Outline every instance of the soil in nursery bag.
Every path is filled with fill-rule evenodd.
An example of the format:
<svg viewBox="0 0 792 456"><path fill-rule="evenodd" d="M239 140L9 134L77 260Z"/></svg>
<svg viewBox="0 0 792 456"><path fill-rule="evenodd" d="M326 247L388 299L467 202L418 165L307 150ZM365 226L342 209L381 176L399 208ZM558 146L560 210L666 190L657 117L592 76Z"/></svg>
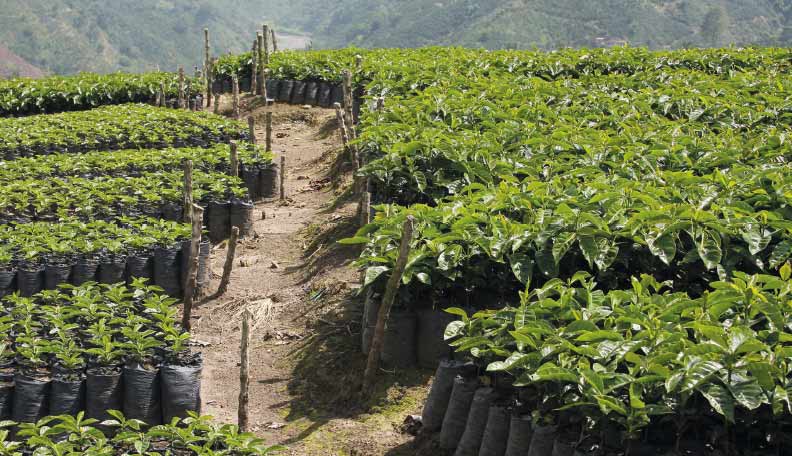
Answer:
<svg viewBox="0 0 792 456"><path fill-rule="evenodd" d="M147 251L137 251L132 253L127 257L126 270L126 275L127 283L131 283L133 278L153 278L153 255Z"/></svg>
<svg viewBox="0 0 792 456"><path fill-rule="evenodd" d="M464 363L459 361L449 360L442 360L437 368L432 384L432 386L426 401L422 413L422 428L434 432L441 428L446 411L448 407L454 385L454 380L461 370Z"/></svg>
<svg viewBox="0 0 792 456"><path fill-rule="evenodd" d="M168 423L175 417L184 418L188 416L187 412L192 411L200 413L201 401L200 392L202 364L200 356L189 363L164 364L160 370L161 382L162 404L163 422Z"/></svg>
<svg viewBox="0 0 792 456"><path fill-rule="evenodd" d="M291 104L300 105L305 105L305 99L306 83L303 81L295 81L290 102Z"/></svg>
<svg viewBox="0 0 792 456"><path fill-rule="evenodd" d="M273 79L267 79L266 84L267 98L272 99L277 99L281 82L281 80Z"/></svg>
<svg viewBox="0 0 792 456"><path fill-rule="evenodd" d="M415 345L416 339L417 317L415 313L407 311L392 311L386 323L385 331L381 356L383 363L389 366L401 368L407 368L416 366L416 349Z"/></svg>
<svg viewBox="0 0 792 456"><path fill-rule="evenodd" d="M44 285L44 267L38 264L32 264L28 263L20 266L17 275L18 288L21 296L29 297L37 293L43 289Z"/></svg>
<svg viewBox="0 0 792 456"><path fill-rule="evenodd" d="M306 84L305 97L304 104L315 106L318 104L318 99L319 83L311 81Z"/></svg>
<svg viewBox="0 0 792 456"><path fill-rule="evenodd" d="M113 254L102 256L97 273L98 281L105 284L113 284L125 281L126 261L125 255Z"/></svg>
<svg viewBox="0 0 792 456"><path fill-rule="evenodd" d="M106 410L123 410L123 380L121 368L117 367L95 367L87 369L86 382L86 414L88 418L93 418L101 421L112 418Z"/></svg>
<svg viewBox="0 0 792 456"><path fill-rule="evenodd" d="M49 406L49 413L52 415L76 415L79 411L84 410L85 388L85 378L81 371L60 371L56 369L53 375Z"/></svg>
<svg viewBox="0 0 792 456"><path fill-rule="evenodd" d="M10 420L12 416L14 385L13 381L4 381L0 383L0 420Z"/></svg>
<svg viewBox="0 0 792 456"><path fill-rule="evenodd" d="M162 207L162 215L165 220L180 222L183 220L183 210L182 206L174 202L167 202Z"/></svg>
<svg viewBox="0 0 792 456"><path fill-rule="evenodd" d="M474 377L467 377L457 376L454 380L454 384L453 388L441 429L440 438L440 446L444 449L455 449L465 430L467 419L473 399L478 386L478 379Z"/></svg>
<svg viewBox="0 0 792 456"><path fill-rule="evenodd" d="M231 200L230 217L230 224L239 228L239 233L240 237L247 237L252 235L253 229L254 206L252 202L237 199Z"/></svg>
<svg viewBox="0 0 792 456"><path fill-rule="evenodd" d="M211 244L208 238L203 238L199 246L199 261L196 280L197 288L200 289L206 287L211 279L211 273L210 264Z"/></svg>
<svg viewBox="0 0 792 456"><path fill-rule="evenodd" d="M71 283L74 285L80 285L89 281L95 281L99 264L99 260L97 256L93 255L85 255L78 258L72 270Z"/></svg>
<svg viewBox="0 0 792 456"><path fill-rule="evenodd" d="M533 434L532 425L532 418L530 414L515 414L511 416L510 427L505 456L523 456L529 451Z"/></svg>
<svg viewBox="0 0 792 456"><path fill-rule="evenodd" d="M272 97L279 102L289 103L291 99L291 95L293 91L294 85L294 80L282 80L279 85L279 89L276 97Z"/></svg>
<svg viewBox="0 0 792 456"><path fill-rule="evenodd" d="M51 378L47 375L43 373L36 373L33 375L21 372L15 375L14 380L14 396L12 411L12 420L18 422L32 423L48 415L48 411L51 383Z"/></svg>
<svg viewBox="0 0 792 456"><path fill-rule="evenodd" d="M220 242L228 238L230 234L230 211L231 205L230 201L213 201L208 204L207 210L208 209L209 216L207 227L210 237L213 242Z"/></svg>
<svg viewBox="0 0 792 456"><path fill-rule="evenodd" d="M451 354L451 348L444 339L444 332L449 323L457 319L454 315L449 314L441 310L427 309L418 312L417 340L416 339L418 366L426 368L434 368L440 360L448 358Z"/></svg>
<svg viewBox="0 0 792 456"><path fill-rule="evenodd" d="M486 426L478 456L504 456L506 451L510 426L510 413L507 407L501 404L493 404L490 408Z"/></svg>
<svg viewBox="0 0 792 456"><path fill-rule="evenodd" d="M326 108L330 108L333 104L332 99L332 93L333 85L327 82L322 82L319 86L317 98L317 104L322 107Z"/></svg>
<svg viewBox="0 0 792 456"><path fill-rule="evenodd" d="M243 165L241 172L241 176L245 186L251 199L256 200L260 197L259 184L258 185L259 173L260 171L258 167Z"/></svg>
<svg viewBox="0 0 792 456"><path fill-rule="evenodd" d="M69 281L72 269L72 264L62 259L59 261L47 262L45 265L45 289L52 290L56 289L59 284L64 283L69 283Z"/></svg>
<svg viewBox="0 0 792 456"><path fill-rule="evenodd" d="M489 414L490 407L494 398L494 390L489 387L482 387L477 390L474 396L469 412L465 429L454 454L456 456L477 456L481 445Z"/></svg>
<svg viewBox="0 0 792 456"><path fill-rule="evenodd" d="M278 195L279 191L278 172L278 167L273 163L261 169L259 175L259 193L261 198L272 198Z"/></svg>
<svg viewBox="0 0 792 456"><path fill-rule="evenodd" d="M16 269L9 267L4 268L0 269L0 297L13 293L16 289L15 281L17 272Z"/></svg>
<svg viewBox="0 0 792 456"><path fill-rule="evenodd" d="M344 103L343 88L341 84L333 85L331 96L331 107L335 103L339 103L343 106Z"/></svg>
<svg viewBox="0 0 792 456"><path fill-rule="evenodd" d="M565 439L557 437L554 443L552 452L551 456L574 456L575 452L574 445Z"/></svg>
<svg viewBox="0 0 792 456"><path fill-rule="evenodd" d="M555 439L557 435L557 427L552 425L546 425L544 426L535 426L533 429L533 433L530 448L526 456L548 456L552 455Z"/></svg>
<svg viewBox="0 0 792 456"><path fill-rule="evenodd" d="M184 239L179 242L180 249L179 258L179 271L180 283L184 286L187 276L190 257L191 243L191 239Z"/></svg>
<svg viewBox="0 0 792 456"><path fill-rule="evenodd" d="M154 263L153 274L154 284L163 288L168 296L177 297L181 295L180 272L180 263L179 259L180 247L177 245L170 247L160 247L155 250L154 255Z"/></svg>
<svg viewBox="0 0 792 456"><path fill-rule="evenodd" d="M145 366L139 363L130 362L123 367L124 389L123 411L126 417L138 419L143 421L150 426L162 424L162 413L159 368L152 366Z"/></svg>

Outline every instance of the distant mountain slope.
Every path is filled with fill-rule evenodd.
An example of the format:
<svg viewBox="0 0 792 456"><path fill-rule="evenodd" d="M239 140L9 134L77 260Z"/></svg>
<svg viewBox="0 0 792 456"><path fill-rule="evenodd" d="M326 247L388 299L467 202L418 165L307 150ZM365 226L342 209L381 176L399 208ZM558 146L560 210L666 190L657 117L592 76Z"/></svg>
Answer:
<svg viewBox="0 0 792 456"><path fill-rule="evenodd" d="M31 64L12 52L4 46L0 44L0 79L4 78L23 77L30 77L37 78L45 75L45 73L40 69Z"/></svg>
<svg viewBox="0 0 792 456"><path fill-rule="evenodd" d="M283 21L313 33L319 47L336 47L350 44L369 47L392 46L402 47L438 44L493 48L550 48L612 45L624 43L655 48L691 46L726 46L730 44L792 44L789 29L791 0L434 0L340 0L329 7L316 0L290 1L272 0L279 5L272 10L280 13L287 2L293 5L295 15L284 14ZM315 9L316 14L305 13Z"/></svg>
<svg viewBox="0 0 792 456"><path fill-rule="evenodd" d="M207 26L211 29L215 53L237 52L250 46L256 26L265 18L265 7L259 2L233 0L0 0L0 41L13 52L40 68L56 73L71 73L79 71L138 71L156 69L174 69L181 64L189 68L202 62L203 28Z"/></svg>

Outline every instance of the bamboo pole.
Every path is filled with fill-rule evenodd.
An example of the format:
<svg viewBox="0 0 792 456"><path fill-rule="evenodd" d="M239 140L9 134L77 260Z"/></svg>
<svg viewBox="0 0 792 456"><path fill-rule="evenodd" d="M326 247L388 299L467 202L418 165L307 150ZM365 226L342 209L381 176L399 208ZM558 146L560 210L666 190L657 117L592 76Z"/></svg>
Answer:
<svg viewBox="0 0 792 456"><path fill-rule="evenodd" d="M283 154L280 159L280 199L281 201L285 200L285 184L286 166L285 157Z"/></svg>
<svg viewBox="0 0 792 456"><path fill-rule="evenodd" d="M241 432L247 432L249 427L249 356L250 330L252 314L247 307L243 313L240 347L240 385L238 411L238 426Z"/></svg>
<svg viewBox="0 0 792 456"><path fill-rule="evenodd" d="M193 197L193 161L187 158L183 163L184 178L183 183L183 221L186 223L191 223L192 219Z"/></svg>
<svg viewBox="0 0 792 456"><path fill-rule="evenodd" d="M249 116L248 119L248 126L249 142L253 144L254 145L256 144L255 129L255 120L253 116Z"/></svg>
<svg viewBox="0 0 792 456"><path fill-rule="evenodd" d="M261 91L258 82L258 40L256 39L253 44L253 48L251 60L251 83L250 90L252 95L260 95Z"/></svg>
<svg viewBox="0 0 792 456"><path fill-rule="evenodd" d="M181 65L178 69L178 109L183 109L185 96L184 91L185 76L184 69Z"/></svg>
<svg viewBox="0 0 792 456"><path fill-rule="evenodd" d="M414 219L410 214L405 221L402 228L402 236L396 263L387 283L381 305L378 312L377 321L372 340L365 369L362 390L364 394L368 394L373 386L376 371L378 368L384 339L385 329L391 308L395 300L404 270L408 259L413 232Z"/></svg>
<svg viewBox="0 0 792 456"><path fill-rule="evenodd" d="M262 28L263 42L263 54L264 58L263 61L263 65L268 66L270 63L270 57L269 42L270 36L269 27L267 24L263 24Z"/></svg>
<svg viewBox="0 0 792 456"><path fill-rule="evenodd" d="M238 120L240 116L239 86L238 76L235 73L232 77L232 92L233 100L232 98L233 115L234 119Z"/></svg>
<svg viewBox="0 0 792 456"><path fill-rule="evenodd" d="M238 150L238 146L236 141L230 141L230 175L234 177L239 177L239 167Z"/></svg>
<svg viewBox="0 0 792 456"><path fill-rule="evenodd" d="M182 328L188 332L191 328L191 317L192 309L196 293L197 272L199 261L199 252L203 223L203 208L197 205L193 204L191 209L192 221L192 234L190 246L190 257L188 263L188 269L186 279L184 286L184 308L182 322Z"/></svg>
<svg viewBox="0 0 792 456"><path fill-rule="evenodd" d="M278 52L278 45L276 35L274 28L273 26L271 29L272 46L273 48L273 53Z"/></svg>
<svg viewBox="0 0 792 456"><path fill-rule="evenodd" d="M272 112L267 112L265 117L266 121L265 144L265 150L268 152L272 150L272 126L273 116Z"/></svg>
<svg viewBox="0 0 792 456"><path fill-rule="evenodd" d="M239 236L239 227L234 226L232 228L230 237L228 241L228 249L221 280L216 296L220 296L226 292L230 281L230 276L233 268L236 246Z"/></svg>

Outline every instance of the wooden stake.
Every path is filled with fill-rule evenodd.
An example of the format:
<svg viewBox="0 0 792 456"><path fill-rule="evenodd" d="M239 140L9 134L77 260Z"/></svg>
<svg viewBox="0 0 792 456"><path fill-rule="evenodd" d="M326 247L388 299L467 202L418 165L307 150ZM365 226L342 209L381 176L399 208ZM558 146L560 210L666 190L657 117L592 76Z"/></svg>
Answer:
<svg viewBox="0 0 792 456"><path fill-rule="evenodd" d="M233 98L232 102L233 112L233 117L238 120L240 116L239 90L239 84L238 77L235 73L232 77L232 83L233 87L232 89L233 93L232 94Z"/></svg>
<svg viewBox="0 0 792 456"><path fill-rule="evenodd" d="M236 141L230 141L230 175L234 177L238 177L239 175L238 145Z"/></svg>
<svg viewBox="0 0 792 456"><path fill-rule="evenodd" d="M344 111L339 103L334 103L334 109L335 107L337 121L339 125L339 129L344 149L348 151L349 137L345 121Z"/></svg>
<svg viewBox="0 0 792 456"><path fill-rule="evenodd" d="M214 60L212 60L207 63L206 75L205 73L206 81L206 106L207 108L211 107L213 96L213 84L215 79L214 68Z"/></svg>
<svg viewBox="0 0 792 456"><path fill-rule="evenodd" d="M395 300L404 270L408 259L413 232L414 217L410 215L404 222L399 252L396 263L387 283L381 305L378 314L377 321L368 356L363 382L363 393L368 395L373 385L376 371L378 368L382 348L384 340L385 328L391 308Z"/></svg>
<svg viewBox="0 0 792 456"><path fill-rule="evenodd" d="M249 116L248 119L248 124L249 142L255 145L256 144L255 129L255 120L253 116Z"/></svg>
<svg viewBox="0 0 792 456"><path fill-rule="evenodd" d="M184 109L191 109L190 105L191 101L191 92L192 88L191 85L191 81L188 80L187 83L186 87L185 100L185 104Z"/></svg>
<svg viewBox="0 0 792 456"><path fill-rule="evenodd" d="M252 95L260 95L261 91L257 81L258 75L258 39L254 40L251 61L251 78L250 91Z"/></svg>
<svg viewBox="0 0 792 456"><path fill-rule="evenodd" d="M207 27L204 30L204 74L207 75L207 83L208 81L208 75L210 74L209 69L211 65L210 56L209 32ZM206 91L209 92L209 90Z"/></svg>
<svg viewBox="0 0 792 456"><path fill-rule="evenodd" d="M165 90L164 86L164 82L161 82L160 85L159 94L160 100L161 102L160 107L164 107L167 105L166 100Z"/></svg>
<svg viewBox="0 0 792 456"><path fill-rule="evenodd" d="M265 68L263 56L263 36L260 31L257 34L257 67L259 72L258 81L259 86L257 87L259 95L265 95L266 86L265 85L264 70Z"/></svg>
<svg viewBox="0 0 792 456"><path fill-rule="evenodd" d="M278 52L278 47L276 35L274 28L273 26L271 29L272 46L273 48L273 53L276 52Z"/></svg>
<svg viewBox="0 0 792 456"><path fill-rule="evenodd" d="M267 112L265 118L266 125L265 144L265 150L269 152L272 150L272 121L273 117L272 112Z"/></svg>
<svg viewBox="0 0 792 456"><path fill-rule="evenodd" d="M226 292L230 281L230 276L232 272L237 242L239 235L239 227L235 226L232 228L230 237L228 241L228 249L221 280L216 296L218 297Z"/></svg>
<svg viewBox="0 0 792 456"><path fill-rule="evenodd" d="M262 66L260 76L262 88L262 95L265 101L265 105L269 105L268 94L266 86L267 81L269 73L269 69Z"/></svg>
<svg viewBox="0 0 792 456"><path fill-rule="evenodd" d="M184 88L185 76L184 69L181 65L178 70L178 108L183 110L185 97Z"/></svg>
<svg viewBox="0 0 792 456"><path fill-rule="evenodd" d="M361 210L360 217L360 223L361 227L368 225L370 222L371 193L365 190L362 194Z"/></svg>
<svg viewBox="0 0 792 456"><path fill-rule="evenodd" d="M191 328L191 314L196 292L197 271L199 262L199 252L203 223L203 208L197 205L193 204L191 209L192 221L192 234L190 246L190 257L188 263L188 270L186 276L186 282L184 285L184 308L182 322L182 328L188 332Z"/></svg>
<svg viewBox="0 0 792 456"><path fill-rule="evenodd" d="M238 426L241 432L247 432L249 425L249 354L250 330L252 314L247 307L243 313L240 347L240 384L238 414Z"/></svg>
<svg viewBox="0 0 792 456"><path fill-rule="evenodd" d="M270 34L269 27L266 23L262 26L263 30L262 32L263 38L263 53L264 57L263 61L263 65L268 66L270 62L270 57L269 44Z"/></svg>
<svg viewBox="0 0 792 456"><path fill-rule="evenodd" d="M351 72L348 70L344 70L343 75L343 93L345 116L347 123L348 135L350 139L355 139L356 136L354 128L355 124L353 112L353 99L352 76Z"/></svg>
<svg viewBox="0 0 792 456"><path fill-rule="evenodd" d="M286 170L285 157L286 156L282 155L280 161L280 199L281 201L285 200L285 178Z"/></svg>
<svg viewBox="0 0 792 456"><path fill-rule="evenodd" d="M186 159L183 163L184 176L183 189L183 221L186 223L191 223L193 219L192 215L193 201L193 164L192 160Z"/></svg>

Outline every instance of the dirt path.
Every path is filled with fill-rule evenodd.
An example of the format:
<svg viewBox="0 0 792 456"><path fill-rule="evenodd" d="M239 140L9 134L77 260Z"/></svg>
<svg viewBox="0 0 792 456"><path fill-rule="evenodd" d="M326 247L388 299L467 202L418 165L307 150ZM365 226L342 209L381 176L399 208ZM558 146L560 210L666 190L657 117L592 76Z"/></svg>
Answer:
<svg viewBox="0 0 792 456"><path fill-rule="evenodd" d="M395 429L406 413L416 413L425 390L426 374L388 381L374 403L374 412L362 414L360 404L350 402L347 384L353 383L364 358L356 350L359 337L359 306L352 297L358 275L351 263L358 252L336 245L335 240L354 234L356 204L343 201L343 189L348 187L349 174L336 187L328 177L337 166L340 144L332 110L279 105L272 107L274 115L273 142L278 164L283 152L287 160L286 189L287 201L269 200L256 204L255 237L240 242L228 294L199 306L193 322L193 337L204 346L204 371L202 381L203 412L223 422L236 422L239 369L240 316L246 305L256 315L252 333L250 408L252 430L269 442L289 445L288 455L354 455L409 454L390 451L411 439ZM213 250L213 290L216 286L226 253L224 244ZM263 107L252 112L263 120ZM255 132L262 144L264 131Z"/></svg>

